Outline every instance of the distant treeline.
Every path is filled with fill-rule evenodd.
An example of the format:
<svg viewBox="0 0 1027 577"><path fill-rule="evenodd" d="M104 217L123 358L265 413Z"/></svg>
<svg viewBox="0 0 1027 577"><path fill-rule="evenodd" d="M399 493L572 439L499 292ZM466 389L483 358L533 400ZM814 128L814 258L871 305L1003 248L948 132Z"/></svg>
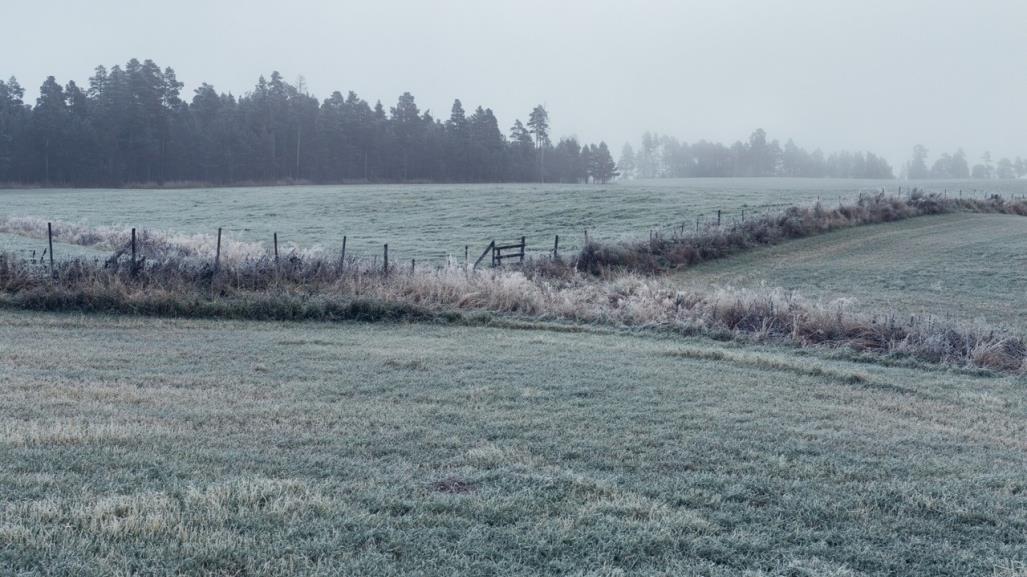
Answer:
<svg viewBox="0 0 1027 577"><path fill-rule="evenodd" d="M819 149L809 152L799 147L790 138L783 146L776 140L768 141L766 131L757 128L746 142L738 141L731 146L703 140L690 144L671 137L647 132L643 135L640 149L636 152L630 144L626 144L620 157L619 168L625 175L641 178L722 177L766 177L770 176L887 179L894 178L893 169L886 160L870 152L838 152L826 156Z"/></svg>
<svg viewBox="0 0 1027 577"><path fill-rule="evenodd" d="M404 93L388 111L379 101L373 105L351 93L334 92L323 102L307 93L302 82L290 85L276 71L267 79L261 77L252 91L237 97L205 83L195 90L190 102L185 101L174 70L132 58L124 67L96 68L85 89L72 81L63 86L51 76L44 81L34 106L24 102L24 90L15 78L0 82L0 182L35 184L118 185L133 183L195 182L218 183L303 181L318 182L373 181L491 182L504 181L608 182L618 171L606 144L582 145L570 137L551 144L547 111L538 105L524 124L518 119L505 137L492 110L480 106L468 114L457 99L445 121L419 109L411 93Z"/></svg>
<svg viewBox="0 0 1027 577"><path fill-rule="evenodd" d="M910 179L925 179L929 178L942 179L952 178L957 179L1015 179L1027 176L1027 161L1018 156L1014 161L1004 157L994 165L990 152L985 152L982 156L979 163L970 168L966 154L961 148L952 154L944 153L928 167L928 149L922 145L916 145L913 150L912 160L904 168L905 175Z"/></svg>

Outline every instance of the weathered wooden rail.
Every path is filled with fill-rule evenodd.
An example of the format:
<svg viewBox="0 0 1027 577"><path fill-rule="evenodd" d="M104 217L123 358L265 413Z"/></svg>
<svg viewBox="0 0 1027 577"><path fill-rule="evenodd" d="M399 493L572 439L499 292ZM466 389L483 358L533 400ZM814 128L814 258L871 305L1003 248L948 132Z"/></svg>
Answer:
<svg viewBox="0 0 1027 577"><path fill-rule="evenodd" d="M517 258L519 263L523 263L526 255L526 237L522 236L518 243L499 245L496 244L495 240L491 241L473 265L472 269L476 269L487 256L491 256L491 267L501 266L505 260Z"/></svg>

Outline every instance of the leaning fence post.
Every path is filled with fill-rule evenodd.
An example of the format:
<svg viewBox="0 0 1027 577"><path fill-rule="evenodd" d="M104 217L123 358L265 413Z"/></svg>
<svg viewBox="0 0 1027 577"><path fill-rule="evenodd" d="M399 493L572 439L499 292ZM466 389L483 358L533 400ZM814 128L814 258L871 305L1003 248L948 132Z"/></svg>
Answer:
<svg viewBox="0 0 1027 577"><path fill-rule="evenodd" d="M558 259L559 236L558 234L557 234L555 236L553 254L553 259L556 260Z"/></svg>
<svg viewBox="0 0 1027 577"><path fill-rule="evenodd" d="M345 265L346 251L347 237L344 235L342 243L342 247L340 261L344 269Z"/></svg>
<svg viewBox="0 0 1027 577"><path fill-rule="evenodd" d="M495 244L494 240L490 242L490 243L482 253L471 268L471 270L476 270L478 265L482 262L486 255L493 251ZM494 259L494 252L493 254L493 261Z"/></svg>
<svg viewBox="0 0 1027 577"><path fill-rule="evenodd" d="M47 224L48 230L48 241L49 259L51 277L55 274L54 267L53 247L52 234L52 225L49 221Z"/></svg>
<svg viewBox="0 0 1027 577"><path fill-rule="evenodd" d="M214 266L214 271L217 272L219 271L220 261L221 246L222 236L222 228L218 227L217 239L216 252Z"/></svg>
<svg viewBox="0 0 1027 577"><path fill-rule="evenodd" d="M386 242L384 245L383 269L383 274L388 274L389 265L388 258L388 245Z"/></svg>

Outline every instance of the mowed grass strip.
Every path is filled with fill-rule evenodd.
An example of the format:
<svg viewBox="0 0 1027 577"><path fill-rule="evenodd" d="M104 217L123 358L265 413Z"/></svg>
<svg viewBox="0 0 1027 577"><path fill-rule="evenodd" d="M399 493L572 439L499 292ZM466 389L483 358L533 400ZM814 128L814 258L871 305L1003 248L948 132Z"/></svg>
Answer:
<svg viewBox="0 0 1027 577"><path fill-rule="evenodd" d="M259 323L94 317L6 311L0 322L0 573L23 576L176 575L926 575L1016 574L1027 562L1027 414L1023 380L858 364L773 348L753 348L676 338L424 325Z"/></svg>
<svg viewBox="0 0 1027 577"><path fill-rule="evenodd" d="M857 299L863 310L899 311L908 314L926 314L966 321L983 319L992 324L1027 331L1027 235L1027 219L1019 216L961 213L923 217L899 222L858 227L754 250L718 261L707 262L675 274L674 281L691 288L700 289L715 285L741 287L762 285L795 289L810 297Z"/></svg>

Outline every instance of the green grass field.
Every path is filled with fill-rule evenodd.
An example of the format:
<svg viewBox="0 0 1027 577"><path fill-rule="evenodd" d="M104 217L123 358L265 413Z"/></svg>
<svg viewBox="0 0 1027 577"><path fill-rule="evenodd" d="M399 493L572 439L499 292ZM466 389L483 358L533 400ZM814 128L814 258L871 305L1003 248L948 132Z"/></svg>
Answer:
<svg viewBox="0 0 1027 577"><path fill-rule="evenodd" d="M0 574L21 576L180 575L787 575L1022 576L1027 569L1027 410L1022 379L856 364L793 349L745 348L708 341L621 334L428 325L300 324L112 318L0 311Z"/></svg>
<svg viewBox="0 0 1027 577"><path fill-rule="evenodd" d="M951 214L849 229L757 249L723 260L706 263L674 274L674 280L684 286L699 288L715 285L752 286L761 284L798 290L805 295L826 298L855 298L866 310L886 312L896 310L909 314L928 314L968 321L983 319L992 324L1007 326L1022 333L1027 327L1027 219L1019 216L980 214Z"/></svg>

